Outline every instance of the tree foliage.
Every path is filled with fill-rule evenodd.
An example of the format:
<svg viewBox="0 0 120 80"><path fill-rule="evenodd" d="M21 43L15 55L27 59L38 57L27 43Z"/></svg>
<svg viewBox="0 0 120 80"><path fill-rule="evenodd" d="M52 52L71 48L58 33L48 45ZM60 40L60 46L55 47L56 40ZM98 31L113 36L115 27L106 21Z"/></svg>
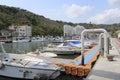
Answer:
<svg viewBox="0 0 120 80"><path fill-rule="evenodd" d="M14 25L28 25L32 27L32 32L33 36L36 35L40 35L47 36L45 35L59 36L63 35L63 25L67 24L73 26L79 25L84 26L84 27L89 29L92 28L102 28L106 29L109 33L112 33L110 34L114 36L118 35L116 33L117 30L120 30L120 23L118 24L110 24L112 25L103 24L95 25L97 24L92 24L92 22L88 23L75 23L69 22L57 21L51 20L47 18L43 17L45 16L38 15L23 9L13 7L9 7L4 5L0 5L0 29L6 29L9 27L7 26Z"/></svg>

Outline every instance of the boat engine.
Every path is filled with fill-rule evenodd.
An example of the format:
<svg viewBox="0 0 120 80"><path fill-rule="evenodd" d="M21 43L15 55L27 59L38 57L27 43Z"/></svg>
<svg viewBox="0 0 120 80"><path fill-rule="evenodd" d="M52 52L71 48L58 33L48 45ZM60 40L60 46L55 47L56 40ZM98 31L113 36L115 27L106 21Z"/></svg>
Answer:
<svg viewBox="0 0 120 80"><path fill-rule="evenodd" d="M37 74L35 75L33 80L48 80L48 76L47 78L46 74Z"/></svg>
<svg viewBox="0 0 120 80"><path fill-rule="evenodd" d="M0 60L0 68L1 70L4 66L4 65Z"/></svg>

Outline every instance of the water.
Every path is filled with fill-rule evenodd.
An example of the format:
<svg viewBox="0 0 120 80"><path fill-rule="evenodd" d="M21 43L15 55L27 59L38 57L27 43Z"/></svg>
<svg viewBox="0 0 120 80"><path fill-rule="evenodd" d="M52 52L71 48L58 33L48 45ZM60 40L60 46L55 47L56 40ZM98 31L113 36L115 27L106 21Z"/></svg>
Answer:
<svg viewBox="0 0 120 80"><path fill-rule="evenodd" d="M6 52L9 53L20 53L27 52L34 51L38 48L40 47L47 46L48 43L46 42L22 42L24 43L18 42L20 43L9 43L3 44L4 47Z"/></svg>
<svg viewBox="0 0 120 80"><path fill-rule="evenodd" d="M29 42L25 43L9 43L3 44L4 47L6 52L9 53L13 53L20 54L29 52L34 51L38 48L40 47L44 47L48 45L47 44L50 42ZM71 59L76 57L79 55L58 55L58 58L71 58ZM14 79L5 77L1 77L0 75L0 80L20 80L18 79ZM1 53L3 51L1 50L0 50ZM0 49L1 49L1 48L0 47ZM59 80L59 79L58 78L58 80Z"/></svg>

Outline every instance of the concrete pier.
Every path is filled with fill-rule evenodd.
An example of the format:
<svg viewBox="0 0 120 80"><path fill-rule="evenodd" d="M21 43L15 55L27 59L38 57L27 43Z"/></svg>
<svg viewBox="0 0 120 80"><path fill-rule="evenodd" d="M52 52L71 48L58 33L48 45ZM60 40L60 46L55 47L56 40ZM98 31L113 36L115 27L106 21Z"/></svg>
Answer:
<svg viewBox="0 0 120 80"><path fill-rule="evenodd" d="M115 40L117 39L113 39L112 43L113 41L113 46L114 46L112 50L110 50L110 55L114 56L113 61L110 61L105 57L100 56L93 68L90 72L86 79L84 80L120 80L120 56L118 48L119 50L120 48L120 47L117 46L120 44L120 41L118 45L118 41L116 45L116 41Z"/></svg>

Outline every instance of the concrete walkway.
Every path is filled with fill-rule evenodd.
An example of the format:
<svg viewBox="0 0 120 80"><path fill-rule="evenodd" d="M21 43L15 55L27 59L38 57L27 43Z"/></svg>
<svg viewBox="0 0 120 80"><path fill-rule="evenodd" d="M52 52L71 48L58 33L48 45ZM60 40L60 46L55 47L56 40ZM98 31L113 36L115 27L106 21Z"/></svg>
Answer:
<svg viewBox="0 0 120 80"><path fill-rule="evenodd" d="M107 61L109 60L105 57L101 57L101 55L98 60L89 74L86 79L87 80L120 80L120 54L119 54L117 49L114 47L113 50L110 50L110 54L114 56L113 60L114 59L113 61Z"/></svg>

